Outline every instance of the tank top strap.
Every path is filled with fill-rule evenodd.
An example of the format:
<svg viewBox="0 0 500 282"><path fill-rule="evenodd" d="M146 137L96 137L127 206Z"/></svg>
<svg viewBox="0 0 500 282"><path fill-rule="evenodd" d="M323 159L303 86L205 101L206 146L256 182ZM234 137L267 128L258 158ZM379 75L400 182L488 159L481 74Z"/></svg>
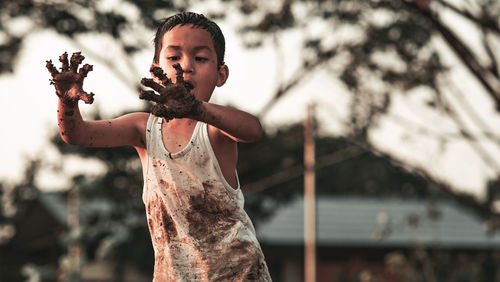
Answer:
<svg viewBox="0 0 500 282"><path fill-rule="evenodd" d="M153 115L151 114L150 113L147 121L146 134L146 148L149 149L151 144L152 138L152 128L156 117Z"/></svg>
<svg viewBox="0 0 500 282"><path fill-rule="evenodd" d="M227 181L224 176L221 168L216 156L209 138L208 129L208 124L202 122L202 126L200 126L199 132L200 138L200 142L204 145L205 149L209 154L211 158L217 173L221 181L228 192L234 196L241 193L241 187L238 175L237 170L235 170L237 185L236 187L232 187Z"/></svg>
<svg viewBox="0 0 500 282"><path fill-rule="evenodd" d="M153 156L159 156L163 153L162 132L161 133L162 127L162 123L163 119L154 115L150 114L147 124L146 131L146 143L148 155Z"/></svg>

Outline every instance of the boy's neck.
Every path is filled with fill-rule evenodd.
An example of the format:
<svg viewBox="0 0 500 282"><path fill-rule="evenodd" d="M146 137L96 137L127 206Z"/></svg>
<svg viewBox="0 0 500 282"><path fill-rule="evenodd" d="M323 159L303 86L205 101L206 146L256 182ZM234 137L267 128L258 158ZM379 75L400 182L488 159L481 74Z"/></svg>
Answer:
<svg viewBox="0 0 500 282"><path fill-rule="evenodd" d="M178 128L183 128L181 127L187 128L191 127L195 125L196 125L197 121L189 118L176 118L166 122L164 118L164 121L167 128L173 128L171 127Z"/></svg>
<svg viewBox="0 0 500 282"><path fill-rule="evenodd" d="M181 119L174 119L167 122L162 122L162 141L164 146L168 151L172 153L176 153L180 151L185 148L189 141L192 137L197 121L187 118Z"/></svg>

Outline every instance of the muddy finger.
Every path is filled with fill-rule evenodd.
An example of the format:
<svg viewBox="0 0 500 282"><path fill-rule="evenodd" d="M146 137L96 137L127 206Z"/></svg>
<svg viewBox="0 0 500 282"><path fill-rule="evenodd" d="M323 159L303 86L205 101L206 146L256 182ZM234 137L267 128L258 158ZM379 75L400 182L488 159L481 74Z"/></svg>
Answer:
<svg viewBox="0 0 500 282"><path fill-rule="evenodd" d="M157 83L152 79L147 78L143 78L141 81L141 84L147 87L151 88L159 93L161 93L164 88L163 86Z"/></svg>
<svg viewBox="0 0 500 282"><path fill-rule="evenodd" d="M173 67L176 71L176 84L182 84L184 83L183 74L184 72L181 66L177 63L178 64L174 64Z"/></svg>
<svg viewBox="0 0 500 282"><path fill-rule="evenodd" d="M92 93L89 93L83 92L79 94L79 98L87 104L92 104L94 100L94 96L95 94L91 92Z"/></svg>
<svg viewBox="0 0 500 282"><path fill-rule="evenodd" d="M172 83L172 82L166 75L160 67L155 66L150 69L150 70L153 74L156 77L162 81L163 85L165 85L165 86Z"/></svg>
<svg viewBox="0 0 500 282"><path fill-rule="evenodd" d="M64 52L59 58L59 60L62 64L61 69L62 71L66 71L70 69L69 68L68 56L67 52Z"/></svg>
<svg viewBox="0 0 500 282"><path fill-rule="evenodd" d="M168 121L171 120L175 117L174 116L173 112L166 107L162 104L157 104L153 106L152 106L150 110L152 114L156 116L165 118L167 122Z"/></svg>
<svg viewBox="0 0 500 282"><path fill-rule="evenodd" d="M86 64L80 69L79 73L81 77L86 77L89 72L93 70L93 66L88 64Z"/></svg>
<svg viewBox="0 0 500 282"><path fill-rule="evenodd" d="M85 58L82 54L81 56L81 52L75 52L74 54L73 52L70 62L70 68L72 72L77 73L78 66L80 65Z"/></svg>
<svg viewBox="0 0 500 282"><path fill-rule="evenodd" d="M155 93L154 91L150 90L140 90L139 98L145 100L151 101L159 103L161 99L160 100L160 96Z"/></svg>
<svg viewBox="0 0 500 282"><path fill-rule="evenodd" d="M53 64L51 60L47 60L46 63L46 67L50 73L52 77L53 77L58 74L59 74L59 72L55 66Z"/></svg>

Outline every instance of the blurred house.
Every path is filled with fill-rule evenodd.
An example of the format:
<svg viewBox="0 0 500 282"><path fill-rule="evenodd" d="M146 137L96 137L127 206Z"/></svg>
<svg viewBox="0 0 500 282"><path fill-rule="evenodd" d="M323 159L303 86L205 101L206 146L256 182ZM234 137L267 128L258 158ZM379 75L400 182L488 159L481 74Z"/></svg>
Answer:
<svg viewBox="0 0 500 282"><path fill-rule="evenodd" d="M495 268L499 266L497 253L500 249L500 235L486 233L482 220L461 206L449 201L405 200L394 198L327 197L318 197L316 206L317 222L316 234L317 250L317 281L486 281L500 281L496 276ZM302 197L298 197L288 204L278 208L275 214L267 221L259 224L257 232L275 281L303 281L304 206Z"/></svg>
<svg viewBox="0 0 500 282"><path fill-rule="evenodd" d="M37 265L40 271L47 272L46 275L55 275L52 272L64 250L58 239L61 234L66 231L66 220L62 198L63 196L50 193L41 193L32 199L25 201L18 211L13 219L13 236L6 242L0 245L0 281L23 281L21 273L24 267L25 273L30 271L30 265Z"/></svg>
<svg viewBox="0 0 500 282"><path fill-rule="evenodd" d="M3 244L0 244L0 282L35 281L61 281L61 277L69 269L68 252L68 241L72 240L68 225L68 204L66 192L46 192L36 191L37 195L30 200L25 201L13 220L15 233L13 237ZM80 275L81 281L90 282L108 282L112 281L133 282L151 281L151 277L143 274L133 268L127 268L118 277L115 272L115 263L111 260L85 261L84 249L82 251L82 257L83 261ZM103 203L94 203L80 208L82 214L91 209L102 208ZM151 247L146 242L146 246Z"/></svg>
<svg viewBox="0 0 500 282"><path fill-rule="evenodd" d="M446 200L420 200L412 199L321 196L317 200L317 271L318 281L431 281L430 276L436 281L499 281L495 269L499 266L500 236L486 232L482 220L461 206ZM0 245L0 281L24 281L28 277L38 275L49 278L41 281L55 281L53 277L60 276L63 267L61 261L67 252L66 247L61 239L67 230L67 202L65 193L40 193L37 197L26 204L15 222L16 233L7 244ZM297 197L292 201L277 208L276 212L266 221L257 223L257 234L263 248L274 281L303 281L303 198ZM111 260L85 261L81 270L82 281L89 282L112 281L151 281L151 277L131 268L117 278L114 269L115 262Z"/></svg>

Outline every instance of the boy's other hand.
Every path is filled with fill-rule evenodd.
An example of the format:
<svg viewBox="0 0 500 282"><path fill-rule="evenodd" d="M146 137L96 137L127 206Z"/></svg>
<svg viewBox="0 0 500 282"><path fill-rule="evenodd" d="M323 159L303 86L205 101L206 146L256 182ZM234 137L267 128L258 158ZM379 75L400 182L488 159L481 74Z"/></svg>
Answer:
<svg viewBox="0 0 500 282"><path fill-rule="evenodd" d="M183 77L183 70L179 64L173 65L177 72L175 84L168 78L160 67L152 67L150 71L152 72L154 76L160 80L162 84L157 83L152 79L144 78L141 80L141 84L154 90L160 94L156 94L154 91L148 90L140 90L140 98L158 103L150 108L153 115L164 117L167 121L176 118L195 117L199 112L200 100L196 99L194 95L190 93L191 87L190 85L185 83Z"/></svg>
<svg viewBox="0 0 500 282"><path fill-rule="evenodd" d="M61 70L59 72L50 60L46 61L46 66L52 77L51 82L55 87L57 96L60 98L63 103L69 106L75 106L79 100L83 100L85 103L89 104L93 103L94 97L93 99L94 94L92 92L89 94L83 90L83 80L92 69L92 65L86 64L78 71L79 66L85 58L80 52L73 53L69 63L67 51L59 57L59 61L62 63Z"/></svg>

